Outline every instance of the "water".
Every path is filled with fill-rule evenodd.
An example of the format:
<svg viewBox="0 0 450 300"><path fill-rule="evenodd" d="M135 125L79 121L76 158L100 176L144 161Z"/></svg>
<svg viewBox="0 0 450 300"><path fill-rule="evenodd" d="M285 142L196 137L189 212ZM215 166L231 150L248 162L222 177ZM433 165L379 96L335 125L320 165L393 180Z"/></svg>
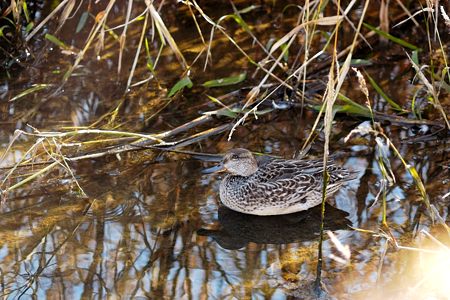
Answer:
<svg viewBox="0 0 450 300"><path fill-rule="evenodd" d="M0 294L9 299L23 298L200 299L314 299L313 284L316 276L320 209L287 216L261 218L239 214L220 206L218 191L221 175L204 174L204 170L216 164L205 157L147 149L136 149L124 153L68 162L73 175L62 166L53 168L33 181L8 193L0 208ZM424 230L448 246L448 235L441 225L433 225L412 177L392 151L387 152L396 181L387 187L386 208L389 230L382 226L382 196L376 201L383 178L377 159L377 148L374 136L357 136L344 144L345 135L365 120L352 116L338 115L332 131L331 153L335 154L337 163L359 172L359 177L330 198L325 228L333 232L339 242L335 244L327 235L323 247L323 280L330 296L339 299L422 299L426 296L444 300L450 293L446 280L450 267L448 249L427 237ZM93 52L74 77L59 90L61 75L72 61L55 49L46 58L31 69L16 70L11 79L2 80L0 144L5 151L17 128L32 133L28 123L41 131L63 131L72 126L86 126L99 119L103 128L148 133L167 131L198 117L204 112L221 108L205 98L205 93L219 96L238 89L234 87L206 91L198 86L201 82L247 70L249 75L252 69L232 45L222 41L213 49L215 69L200 73L201 65L194 65L195 86L181 97L170 100L163 97L182 72L170 51L163 56L157 84L154 79L124 95L126 74L115 76L117 53L101 61L95 61ZM289 106L248 121L235 132L231 141L227 141L228 131L199 140L183 149L201 153L222 153L231 147L242 147L269 154L291 157L299 150L312 129L316 114L311 111ZM424 134L434 133L433 128L382 123L382 127L408 163L415 166L424 183L430 200L441 217L448 222L449 193L448 158L448 137L424 139ZM369 69L375 74L388 74L392 81L383 82L383 89L397 99L409 99L415 88L400 68L386 64ZM1 163L2 180L9 170L4 168L17 162L36 141L36 136L21 136ZM87 153L91 154L123 142L116 140L92 144L62 146L62 152L71 157ZM170 137L168 141L183 140L201 131L235 121L222 116ZM7 101L33 84L50 83L55 86L12 102ZM49 164L33 165L31 160L27 168L19 168L1 188L16 184L18 176L30 174ZM181 45L200 43L193 36L192 26L175 30ZM175 18L165 14L167 22L175 26L180 19L192 22L185 9L178 9ZM362 97L355 84L349 80L344 87L343 93L355 100ZM323 153L323 137L319 134L310 151L313 156ZM61 139L67 144L98 139L95 135ZM392 237L402 246L428 249L428 252L396 249ZM135 82L150 75L144 66L139 66ZM125 70L130 66L134 54L130 49L124 57ZM73 37L73 45L83 45L85 32ZM226 100L228 105L237 101L246 93L238 92ZM41 147L34 159L39 161L49 155ZM375 97L378 110L387 110L385 102ZM251 41L242 39L243 47L252 52ZM126 7L118 6L114 12L119 18ZM67 40L72 36L65 28L61 38ZM139 35L140 31L131 31L129 39ZM55 145L48 139L46 149ZM348 248L351 257L344 257ZM70 21L76 25L78 17ZM77 183L87 195L81 193ZM409 143L414 138L420 142Z"/></svg>

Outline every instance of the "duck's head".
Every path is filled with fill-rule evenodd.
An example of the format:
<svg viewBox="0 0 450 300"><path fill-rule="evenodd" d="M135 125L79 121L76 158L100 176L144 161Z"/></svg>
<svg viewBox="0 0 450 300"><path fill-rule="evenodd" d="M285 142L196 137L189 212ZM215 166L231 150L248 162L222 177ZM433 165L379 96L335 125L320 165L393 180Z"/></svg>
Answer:
<svg viewBox="0 0 450 300"><path fill-rule="evenodd" d="M255 173L258 169L258 165L256 160L252 153L246 149L240 148L235 148L237 149L232 149L227 152L223 158L222 165L226 172L235 175L245 176L249 176Z"/></svg>

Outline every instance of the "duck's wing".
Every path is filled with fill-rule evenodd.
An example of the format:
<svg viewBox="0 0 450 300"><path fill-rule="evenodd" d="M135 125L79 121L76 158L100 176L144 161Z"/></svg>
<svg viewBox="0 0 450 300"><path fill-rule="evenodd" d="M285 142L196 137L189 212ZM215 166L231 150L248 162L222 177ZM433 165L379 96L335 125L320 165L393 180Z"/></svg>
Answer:
<svg viewBox="0 0 450 300"><path fill-rule="evenodd" d="M319 162L311 161L291 160L274 159L266 161L264 165L260 165L253 182L256 183L252 188L251 197L256 198L264 198L269 199L274 202L282 201L288 205L291 203L300 201L317 192L321 187L323 165Z"/></svg>
<svg viewBox="0 0 450 300"><path fill-rule="evenodd" d="M291 160L273 159L266 162L260 169L260 176L267 181L274 181L282 179L286 179L301 175L310 175L314 177L323 177L323 160ZM349 170L336 164L334 160L330 158L327 163L327 170L330 176L329 183L345 182L348 181L353 180L358 177L358 172Z"/></svg>
<svg viewBox="0 0 450 300"><path fill-rule="evenodd" d="M255 200L255 201L264 203L269 201L272 205L277 206L291 207L294 205L301 203L305 203L310 199L321 199L316 197L320 193L321 184L316 177L309 174L304 174L288 178L279 177L265 182L260 182L251 189L249 197Z"/></svg>
<svg viewBox="0 0 450 300"><path fill-rule="evenodd" d="M323 169L323 165L322 161L316 160L293 160L274 159L267 161L262 165L261 164L257 175L261 182L275 182L279 180L288 179L292 179L299 176L306 175L315 177L318 176L322 176ZM330 165L334 164L330 160Z"/></svg>
<svg viewBox="0 0 450 300"><path fill-rule="evenodd" d="M292 202L298 202L310 197L319 198L322 192L323 172L323 160L291 160L273 159L268 161L259 169L257 174L259 183L257 190L266 191L266 196L276 199L283 199ZM345 182L354 178L349 178L349 171L336 165L333 160L329 160L327 164L327 170L329 171L330 177L327 188L327 192L332 192L336 190Z"/></svg>

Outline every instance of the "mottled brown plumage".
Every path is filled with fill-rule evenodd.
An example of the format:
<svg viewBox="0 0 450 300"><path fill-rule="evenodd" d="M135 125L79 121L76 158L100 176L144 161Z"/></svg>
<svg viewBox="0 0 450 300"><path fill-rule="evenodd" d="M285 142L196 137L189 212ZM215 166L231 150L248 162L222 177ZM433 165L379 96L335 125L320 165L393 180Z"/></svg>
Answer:
<svg viewBox="0 0 450 300"><path fill-rule="evenodd" d="M266 157L256 160L251 152L245 149L239 148L228 151L224 157L222 162L225 169L229 174L223 179L220 185L220 198L222 203L229 208L239 212L256 215L281 215L306 210L321 203L322 196L323 160L301 160L275 159ZM356 174L342 167L336 166L331 160L326 166L330 177L327 187L327 195L334 193L345 183L356 178Z"/></svg>

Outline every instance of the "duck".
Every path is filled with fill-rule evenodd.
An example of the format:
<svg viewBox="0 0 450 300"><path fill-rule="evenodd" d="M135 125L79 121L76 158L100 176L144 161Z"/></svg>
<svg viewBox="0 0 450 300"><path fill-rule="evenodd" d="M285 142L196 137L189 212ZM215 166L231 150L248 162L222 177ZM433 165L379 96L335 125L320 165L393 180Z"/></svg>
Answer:
<svg viewBox="0 0 450 300"><path fill-rule="evenodd" d="M323 175L324 166L323 160L313 159L284 159L265 156L256 158L251 151L243 148L235 148L227 151L223 158L221 164L221 171L228 173L221 181L219 189L221 203L228 208L241 213L260 216L279 215L289 214L307 210L322 203ZM357 173L337 165L331 159L326 166L329 178L326 188L326 197L330 196L338 190L345 184L357 178Z"/></svg>

